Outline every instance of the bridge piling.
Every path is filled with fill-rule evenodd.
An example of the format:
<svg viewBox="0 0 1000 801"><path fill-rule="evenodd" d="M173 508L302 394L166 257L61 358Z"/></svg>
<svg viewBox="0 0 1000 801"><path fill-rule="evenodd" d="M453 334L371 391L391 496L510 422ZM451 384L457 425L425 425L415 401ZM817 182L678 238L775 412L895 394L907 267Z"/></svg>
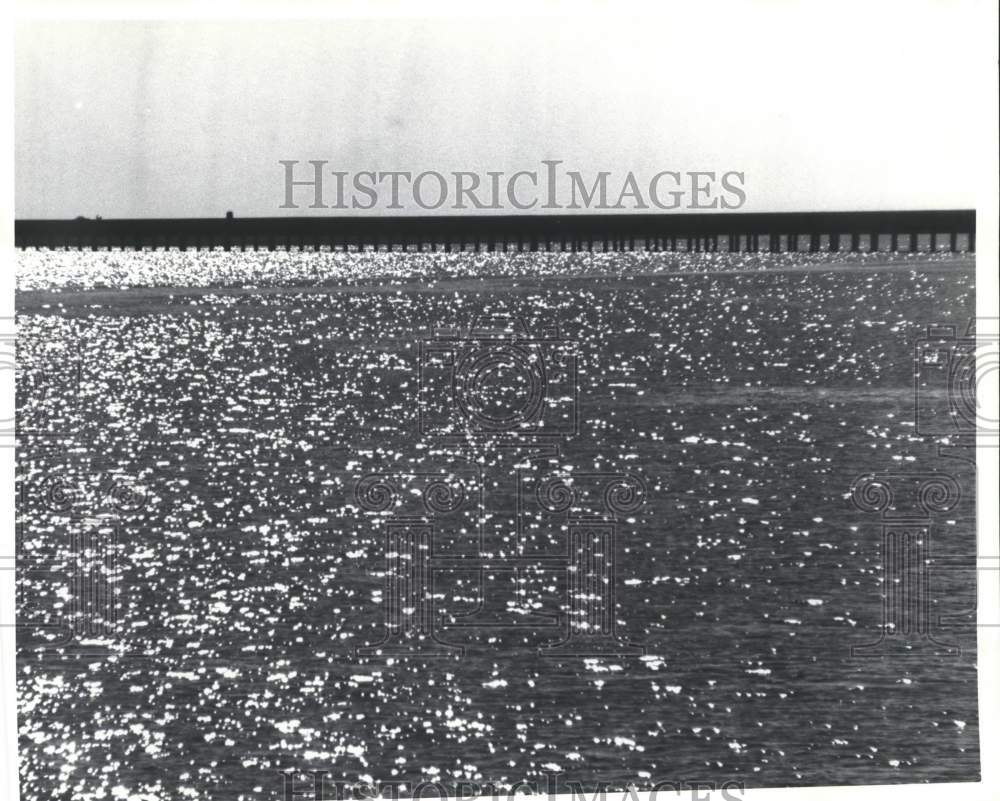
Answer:
<svg viewBox="0 0 1000 801"><path fill-rule="evenodd" d="M716 214L506 216L502 217L307 218L112 220L15 220L15 246L90 250L168 248L236 250L290 250L391 251L398 245L403 251L537 252L543 244L546 252L617 252L640 249L649 252L678 252L678 244L692 252L760 252L762 236L767 238L764 248L771 252L829 249L833 253L849 247L852 252L876 252L885 247L879 237L889 235L892 250L916 252L942 249L975 251L975 213L964 211L885 212L750 213Z"/></svg>

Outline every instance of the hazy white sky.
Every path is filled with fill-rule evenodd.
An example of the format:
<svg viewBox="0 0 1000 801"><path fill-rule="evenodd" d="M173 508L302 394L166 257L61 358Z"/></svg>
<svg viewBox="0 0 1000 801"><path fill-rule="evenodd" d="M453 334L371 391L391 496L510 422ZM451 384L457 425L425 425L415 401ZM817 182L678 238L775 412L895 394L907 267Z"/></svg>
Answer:
<svg viewBox="0 0 1000 801"><path fill-rule="evenodd" d="M562 159L569 168L650 174L663 170L743 171L749 211L870 208L948 208L974 206L976 159L983 145L973 112L983 56L967 43L976 22L975 6L913 2L903 14L895 4L849 15L809 4L772 3L698 9L662 18L614 17L221 22L31 22L18 27L16 44L16 213L19 218L69 217L218 216L231 208L239 217L305 213L282 210L283 174L278 159L327 159L340 170L536 170L542 158Z"/></svg>

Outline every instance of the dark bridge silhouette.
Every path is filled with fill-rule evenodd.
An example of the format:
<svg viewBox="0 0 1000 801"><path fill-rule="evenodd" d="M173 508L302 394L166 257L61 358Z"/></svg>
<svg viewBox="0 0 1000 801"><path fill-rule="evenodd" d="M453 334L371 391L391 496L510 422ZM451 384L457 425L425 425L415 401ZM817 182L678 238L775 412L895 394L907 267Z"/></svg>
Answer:
<svg viewBox="0 0 1000 801"><path fill-rule="evenodd" d="M125 248L236 249L388 249L464 251L624 251L628 250L734 252L910 250L975 251L975 212L971 210L936 210L932 211L586 215L315 217L221 218L15 220L16 247L87 249Z"/></svg>

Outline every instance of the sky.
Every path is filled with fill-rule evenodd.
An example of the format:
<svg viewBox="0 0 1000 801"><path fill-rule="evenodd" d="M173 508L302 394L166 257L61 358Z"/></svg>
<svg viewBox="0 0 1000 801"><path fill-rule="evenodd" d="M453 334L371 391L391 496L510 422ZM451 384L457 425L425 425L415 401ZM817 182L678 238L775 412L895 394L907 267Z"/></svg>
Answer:
<svg viewBox="0 0 1000 801"><path fill-rule="evenodd" d="M331 19L300 21L26 21L17 26L15 45L15 201L17 218L130 217L269 216L331 213L323 210L284 210L284 160L323 159L337 170L473 171L535 169L547 158L582 172L651 175L662 170L743 172L747 211L938 208L973 208L978 157L984 150L975 110L983 54L969 46L970 26L977 24L977 6L915 1L904 7L892 3L854 14L837 14L837 7L775 2L693 6L676 15L655 17L591 15L536 18ZM398 213L419 211L408 202Z"/></svg>

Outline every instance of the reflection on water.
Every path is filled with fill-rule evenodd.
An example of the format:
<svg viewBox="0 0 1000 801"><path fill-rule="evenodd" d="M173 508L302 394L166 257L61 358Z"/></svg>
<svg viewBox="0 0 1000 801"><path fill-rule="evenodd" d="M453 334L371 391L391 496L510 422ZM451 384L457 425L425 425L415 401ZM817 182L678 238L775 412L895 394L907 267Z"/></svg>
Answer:
<svg viewBox="0 0 1000 801"><path fill-rule="evenodd" d="M877 639L882 619L878 520L856 510L848 496L855 476L884 470L951 471L965 492L958 506L936 522L933 610L957 618L974 605L974 478L966 464L945 458L913 429L912 347L929 322L964 326L975 310L972 264L888 269L537 277L530 275L348 290L59 292L18 297L21 529L19 692L23 797L108 798L119 788L151 798L280 798L279 769L329 769L331 779L511 783L557 770L580 782L739 780L750 786L971 780L978 776L975 639L969 627L947 632L962 656L851 659L850 647ZM560 460L577 472L629 470L643 475L648 496L617 540L616 624L623 639L645 646L645 656L541 657L537 647L560 640L558 627L462 628L451 624L479 603L477 575L455 568L439 577L434 615L441 640L464 647L461 657L358 658L357 651L383 636L384 536L353 496L356 476L370 470L425 471L439 468L443 453L420 436L417 415L419 342L438 326L465 326L481 315L520 317L534 325L557 324L579 353L579 434L563 442ZM64 645L57 623L78 606L70 573L72 533L117 522L115 625ZM540 568L518 585L535 611L559 613L566 578ZM100 500L107 481L129 481L142 501L112 514ZM160 254L113 254L136 274L163 272ZM37 503L37 488L57 478L61 503ZM488 474L502 455L494 448L479 466Z"/></svg>

